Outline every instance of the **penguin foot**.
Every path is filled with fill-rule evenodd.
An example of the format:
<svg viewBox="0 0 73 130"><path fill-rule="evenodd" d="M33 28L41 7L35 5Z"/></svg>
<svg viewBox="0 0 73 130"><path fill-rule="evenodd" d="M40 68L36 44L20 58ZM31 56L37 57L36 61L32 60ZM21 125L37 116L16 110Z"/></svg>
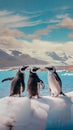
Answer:
<svg viewBox="0 0 73 130"><path fill-rule="evenodd" d="M64 96L66 96L63 92L59 93L62 94Z"/></svg>
<svg viewBox="0 0 73 130"><path fill-rule="evenodd" d="M53 93L50 95L53 97L58 97L58 95L56 95Z"/></svg>
<svg viewBox="0 0 73 130"><path fill-rule="evenodd" d="M42 98L39 96L37 96L37 98Z"/></svg>
<svg viewBox="0 0 73 130"><path fill-rule="evenodd" d="M10 94L9 96L14 96L14 94Z"/></svg>
<svg viewBox="0 0 73 130"><path fill-rule="evenodd" d="M29 96L29 99L33 98L31 97L33 96Z"/></svg>
<svg viewBox="0 0 73 130"><path fill-rule="evenodd" d="M54 93L52 93L51 96L54 97Z"/></svg>
<svg viewBox="0 0 73 130"><path fill-rule="evenodd" d="M19 97L22 97L20 94Z"/></svg>

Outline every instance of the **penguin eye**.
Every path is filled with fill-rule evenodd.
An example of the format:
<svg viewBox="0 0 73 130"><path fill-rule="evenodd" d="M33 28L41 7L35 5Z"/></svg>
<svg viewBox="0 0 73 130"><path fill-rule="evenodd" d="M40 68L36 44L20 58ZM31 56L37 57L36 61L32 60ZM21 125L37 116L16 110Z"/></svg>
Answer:
<svg viewBox="0 0 73 130"><path fill-rule="evenodd" d="M53 70L53 68L48 69L51 70Z"/></svg>

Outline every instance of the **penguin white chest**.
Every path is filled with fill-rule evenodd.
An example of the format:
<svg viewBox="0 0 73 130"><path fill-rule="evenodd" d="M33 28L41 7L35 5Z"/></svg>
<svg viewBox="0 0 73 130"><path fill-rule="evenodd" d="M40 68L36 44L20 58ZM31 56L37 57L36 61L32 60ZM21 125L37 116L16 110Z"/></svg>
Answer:
<svg viewBox="0 0 73 130"><path fill-rule="evenodd" d="M59 83L56 79L54 75L53 74L49 74L49 82L48 80L49 84L49 88L51 89L51 93L55 96L58 96L60 93L61 89Z"/></svg>

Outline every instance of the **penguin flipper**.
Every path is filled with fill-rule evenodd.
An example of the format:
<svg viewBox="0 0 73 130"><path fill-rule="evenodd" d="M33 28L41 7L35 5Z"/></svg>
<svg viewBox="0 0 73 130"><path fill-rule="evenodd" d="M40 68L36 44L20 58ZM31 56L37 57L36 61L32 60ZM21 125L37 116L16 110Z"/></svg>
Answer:
<svg viewBox="0 0 73 130"><path fill-rule="evenodd" d="M9 78L7 78L2 80L1 82L4 82L8 80L13 80L15 78L13 77Z"/></svg>

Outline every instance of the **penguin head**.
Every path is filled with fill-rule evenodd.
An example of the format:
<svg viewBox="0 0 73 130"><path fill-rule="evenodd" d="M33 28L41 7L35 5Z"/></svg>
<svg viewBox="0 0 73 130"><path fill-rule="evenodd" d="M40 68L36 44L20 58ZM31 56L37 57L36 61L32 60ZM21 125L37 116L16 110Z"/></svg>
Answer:
<svg viewBox="0 0 73 130"><path fill-rule="evenodd" d="M41 68L37 67L33 67L34 68L30 69L30 72L34 73L39 69Z"/></svg>
<svg viewBox="0 0 73 130"><path fill-rule="evenodd" d="M24 70L30 66L22 66L24 67L19 67L18 73L23 73L23 71L26 71Z"/></svg>
<svg viewBox="0 0 73 130"><path fill-rule="evenodd" d="M23 66L21 69L21 71L23 71L29 67L30 66Z"/></svg>
<svg viewBox="0 0 73 130"><path fill-rule="evenodd" d="M53 66L51 67L44 67L51 72L56 72L56 68Z"/></svg>

